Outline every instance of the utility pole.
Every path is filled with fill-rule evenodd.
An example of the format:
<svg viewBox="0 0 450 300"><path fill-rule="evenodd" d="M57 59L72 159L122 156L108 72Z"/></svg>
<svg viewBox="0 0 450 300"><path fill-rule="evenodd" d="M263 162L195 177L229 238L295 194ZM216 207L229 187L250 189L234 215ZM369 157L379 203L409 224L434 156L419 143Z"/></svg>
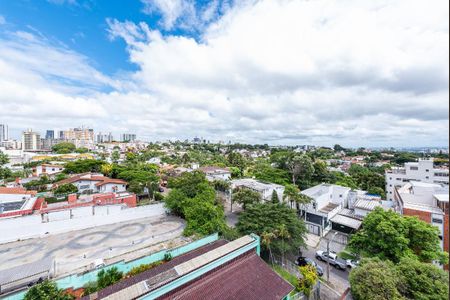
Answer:
<svg viewBox="0 0 450 300"><path fill-rule="evenodd" d="M335 232L331 239L329 241L328 239L327 246L327 257L328 255L327 260L327 282L329 282L329 276L330 264L329 259L330 261L330 255L329 257L330 251L329 246L330 244L334 239L338 233L339 232Z"/></svg>

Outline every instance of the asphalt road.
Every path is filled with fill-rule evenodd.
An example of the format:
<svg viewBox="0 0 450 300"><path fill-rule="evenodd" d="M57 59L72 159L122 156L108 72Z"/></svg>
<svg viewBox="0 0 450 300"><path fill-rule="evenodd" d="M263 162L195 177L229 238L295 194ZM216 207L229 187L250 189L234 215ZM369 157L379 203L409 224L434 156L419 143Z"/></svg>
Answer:
<svg viewBox="0 0 450 300"><path fill-rule="evenodd" d="M349 285L348 279L350 268L344 271L338 270L334 267L330 265L330 282L333 286L338 292L343 293ZM324 272L323 279L326 280L327 276L327 263L317 260L315 256L316 249L310 248L306 250L302 249L303 256L313 259L316 263L322 267Z"/></svg>

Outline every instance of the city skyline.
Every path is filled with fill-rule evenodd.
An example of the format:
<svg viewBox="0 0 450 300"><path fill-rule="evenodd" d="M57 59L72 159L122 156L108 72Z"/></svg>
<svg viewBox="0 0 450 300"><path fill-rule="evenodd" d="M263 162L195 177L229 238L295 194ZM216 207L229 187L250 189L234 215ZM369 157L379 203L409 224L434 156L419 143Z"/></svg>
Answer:
<svg viewBox="0 0 450 300"><path fill-rule="evenodd" d="M117 1L71 0L13 1L2 3L0 11L0 122L10 125L10 136L18 138L23 130L31 128L44 134L47 129L68 128L83 124L100 132L111 132L115 135L131 131L147 141L180 140L200 136L213 140L279 145L313 144L318 145L342 144L348 147L412 147L448 145L448 39L448 1L436 1L431 5L421 1L384 1L373 3L350 1L344 4L327 1L246 1L136 0L127 2L127 10Z"/></svg>

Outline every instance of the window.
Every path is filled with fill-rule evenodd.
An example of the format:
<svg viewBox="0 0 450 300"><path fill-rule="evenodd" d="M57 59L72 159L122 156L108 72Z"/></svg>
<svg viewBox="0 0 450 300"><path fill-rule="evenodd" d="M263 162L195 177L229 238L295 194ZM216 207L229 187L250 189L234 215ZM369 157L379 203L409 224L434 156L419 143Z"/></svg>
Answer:
<svg viewBox="0 0 450 300"><path fill-rule="evenodd" d="M429 176L424 177L427 179L429 179Z"/></svg>
<svg viewBox="0 0 450 300"><path fill-rule="evenodd" d="M344 195L340 194L339 197L342 198L343 196Z"/></svg>
<svg viewBox="0 0 450 300"><path fill-rule="evenodd" d="M392 187L392 184L388 185L391 187Z"/></svg>
<svg viewBox="0 0 450 300"><path fill-rule="evenodd" d="M442 219L440 219L432 218L432 222L435 223L442 224L443 223Z"/></svg>
<svg viewBox="0 0 450 300"><path fill-rule="evenodd" d="M417 171L418 169L418 167L410 167L410 170Z"/></svg>
<svg viewBox="0 0 450 300"><path fill-rule="evenodd" d="M429 169L424 170L427 172L429 172Z"/></svg>
<svg viewBox="0 0 450 300"><path fill-rule="evenodd" d="M392 180L392 177L389 177L389 180Z"/></svg>

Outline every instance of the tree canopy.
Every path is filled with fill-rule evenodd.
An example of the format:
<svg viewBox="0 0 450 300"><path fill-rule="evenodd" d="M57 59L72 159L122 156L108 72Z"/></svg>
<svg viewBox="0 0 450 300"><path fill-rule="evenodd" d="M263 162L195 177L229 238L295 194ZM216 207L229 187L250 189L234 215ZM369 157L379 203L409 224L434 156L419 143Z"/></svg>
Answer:
<svg viewBox="0 0 450 300"><path fill-rule="evenodd" d="M353 298L356 300L375 299L412 299L435 300L443 300L449 297L448 273L441 269L430 263L423 263L417 260L409 258L404 258L396 265L387 260L383 261L378 258L362 259L359 266L351 271L349 278Z"/></svg>
<svg viewBox="0 0 450 300"><path fill-rule="evenodd" d="M66 293L61 289L58 288L55 282L46 280L41 283L34 286L28 290L24 297L24 300L71 300L76 298Z"/></svg>
<svg viewBox="0 0 450 300"><path fill-rule="evenodd" d="M378 257L382 259L388 259L396 263L403 257L414 257L423 262L429 262L437 260L443 263L448 262L448 255L440 249L439 232L437 228L427 223L420 220L416 217L402 216L390 210L386 211L381 208L376 208L374 211L367 215L362 224L362 228L352 236L349 243L349 247L354 251L370 257Z"/></svg>
<svg viewBox="0 0 450 300"><path fill-rule="evenodd" d="M284 204L262 203L258 203L249 206L240 214L236 228L240 233L245 234L255 233L261 236L264 233L274 233L273 240L270 241L271 249L278 253L289 252L296 252L300 246L304 246L304 239L306 231L305 225L298 217L295 210L293 210ZM289 236L289 238L282 237L276 234L280 227L285 226ZM264 250L269 250L268 247L263 245Z"/></svg>
<svg viewBox="0 0 450 300"><path fill-rule="evenodd" d="M52 151L57 153L60 154L64 154L71 153L75 151L76 147L73 143L67 142L62 142L52 146Z"/></svg>
<svg viewBox="0 0 450 300"><path fill-rule="evenodd" d="M260 193L257 192L247 188L236 188L233 192L232 197L232 201L237 203L242 204L243 208L246 209L248 205L261 202L261 197Z"/></svg>

